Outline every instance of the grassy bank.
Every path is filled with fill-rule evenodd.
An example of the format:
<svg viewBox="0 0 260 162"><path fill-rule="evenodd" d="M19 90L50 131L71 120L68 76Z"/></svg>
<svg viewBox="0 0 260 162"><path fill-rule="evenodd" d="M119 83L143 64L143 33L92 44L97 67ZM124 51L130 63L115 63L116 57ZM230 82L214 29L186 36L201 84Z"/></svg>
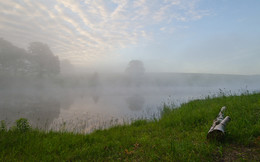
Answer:
<svg viewBox="0 0 260 162"><path fill-rule="evenodd" d="M209 98L202 100L197 100L181 105L181 107L173 110L169 107L165 107L162 118L159 120L148 121L140 120L135 122L130 125L118 126L105 130L96 131L88 135L68 133L66 132L51 132L47 133L27 128L26 122L22 121L18 121L18 127L8 131L2 126L0 136L0 159L3 161L25 161L60 161L64 160L69 161L79 160L88 161L113 161L117 160L138 161L221 161L241 160L260 161L260 94L249 94L238 96L223 96L215 98ZM231 116L231 121L226 128L227 133L223 142L209 142L206 138L207 133L220 109L224 104L227 108L225 114Z"/></svg>

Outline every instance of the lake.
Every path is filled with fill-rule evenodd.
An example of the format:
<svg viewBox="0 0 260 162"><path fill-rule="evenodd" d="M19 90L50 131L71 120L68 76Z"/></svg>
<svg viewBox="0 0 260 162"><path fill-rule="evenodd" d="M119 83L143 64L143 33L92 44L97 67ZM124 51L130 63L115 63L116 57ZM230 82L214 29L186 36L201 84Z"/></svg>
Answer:
<svg viewBox="0 0 260 162"><path fill-rule="evenodd" d="M64 87L50 86L47 84L41 87L8 89L0 91L0 120L5 120L8 126L14 125L14 121L22 117L28 119L33 126L45 130L68 131L83 133L89 133L96 129L102 129L107 128L113 125L128 123L136 119L146 119L159 118L161 110L164 104L177 106L188 101L196 99L202 99L208 96L217 96L223 93L227 95L234 94L239 94L248 91L248 92L259 91L260 87L256 79L251 82L246 81L242 79L230 82L226 80L217 84L196 84L201 82L193 80L194 84L183 82L176 85L166 84L165 82L157 80L156 84L143 84L148 82L136 85L111 84L103 79L99 79L100 84L93 86L87 86L85 87L80 84L72 88ZM198 80L205 81L203 77Z"/></svg>

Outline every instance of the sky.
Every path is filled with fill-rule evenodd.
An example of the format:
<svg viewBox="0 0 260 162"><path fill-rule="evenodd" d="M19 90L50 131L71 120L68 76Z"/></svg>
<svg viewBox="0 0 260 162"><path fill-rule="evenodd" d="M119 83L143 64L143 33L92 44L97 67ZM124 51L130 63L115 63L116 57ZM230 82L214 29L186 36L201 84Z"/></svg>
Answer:
<svg viewBox="0 0 260 162"><path fill-rule="evenodd" d="M37 41L48 44L55 55L58 55L61 60L65 59L70 61L75 67L79 67L91 71L108 71L123 72L130 60L142 60L147 72L205 73L230 74L260 74L260 0L225 0L0 0L0 36L6 40L11 42L18 47L27 48L29 43Z"/></svg>

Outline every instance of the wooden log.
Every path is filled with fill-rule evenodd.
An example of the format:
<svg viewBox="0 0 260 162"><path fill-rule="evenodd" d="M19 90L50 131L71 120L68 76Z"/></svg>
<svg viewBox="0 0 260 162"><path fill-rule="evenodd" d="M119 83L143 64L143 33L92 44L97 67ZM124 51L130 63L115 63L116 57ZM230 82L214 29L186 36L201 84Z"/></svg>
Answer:
<svg viewBox="0 0 260 162"><path fill-rule="evenodd" d="M225 134L225 128L226 124L232 119L228 116L227 115L224 119L224 112L226 108L227 107L223 106L220 111L216 119L214 120L212 125L209 131L208 130L207 139L211 140L214 139L215 139L219 141L223 139Z"/></svg>

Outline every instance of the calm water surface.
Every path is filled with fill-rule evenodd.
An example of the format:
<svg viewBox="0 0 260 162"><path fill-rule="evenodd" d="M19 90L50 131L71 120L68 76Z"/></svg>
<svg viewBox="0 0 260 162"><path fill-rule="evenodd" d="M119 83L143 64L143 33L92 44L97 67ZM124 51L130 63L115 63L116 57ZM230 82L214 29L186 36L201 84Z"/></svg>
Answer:
<svg viewBox="0 0 260 162"><path fill-rule="evenodd" d="M173 104L177 105L190 100L203 98L209 95L211 96L219 94L220 90L225 92L226 94L235 93L240 93L245 91L245 85L241 85L239 86L224 86L198 87L194 86L172 87L163 86L151 87L140 86L134 87L116 87L100 87L93 89L76 90L58 89L49 89L45 87L44 89L21 91L15 91L0 93L0 120L5 120L9 126L13 125L15 120L22 117L28 119L33 126L46 130L57 130L79 132L84 133L88 133L96 129L102 129L117 124L128 123L137 118L151 118L160 116L160 110L164 103L169 105ZM247 87L247 90L252 91L260 89L260 87Z"/></svg>

